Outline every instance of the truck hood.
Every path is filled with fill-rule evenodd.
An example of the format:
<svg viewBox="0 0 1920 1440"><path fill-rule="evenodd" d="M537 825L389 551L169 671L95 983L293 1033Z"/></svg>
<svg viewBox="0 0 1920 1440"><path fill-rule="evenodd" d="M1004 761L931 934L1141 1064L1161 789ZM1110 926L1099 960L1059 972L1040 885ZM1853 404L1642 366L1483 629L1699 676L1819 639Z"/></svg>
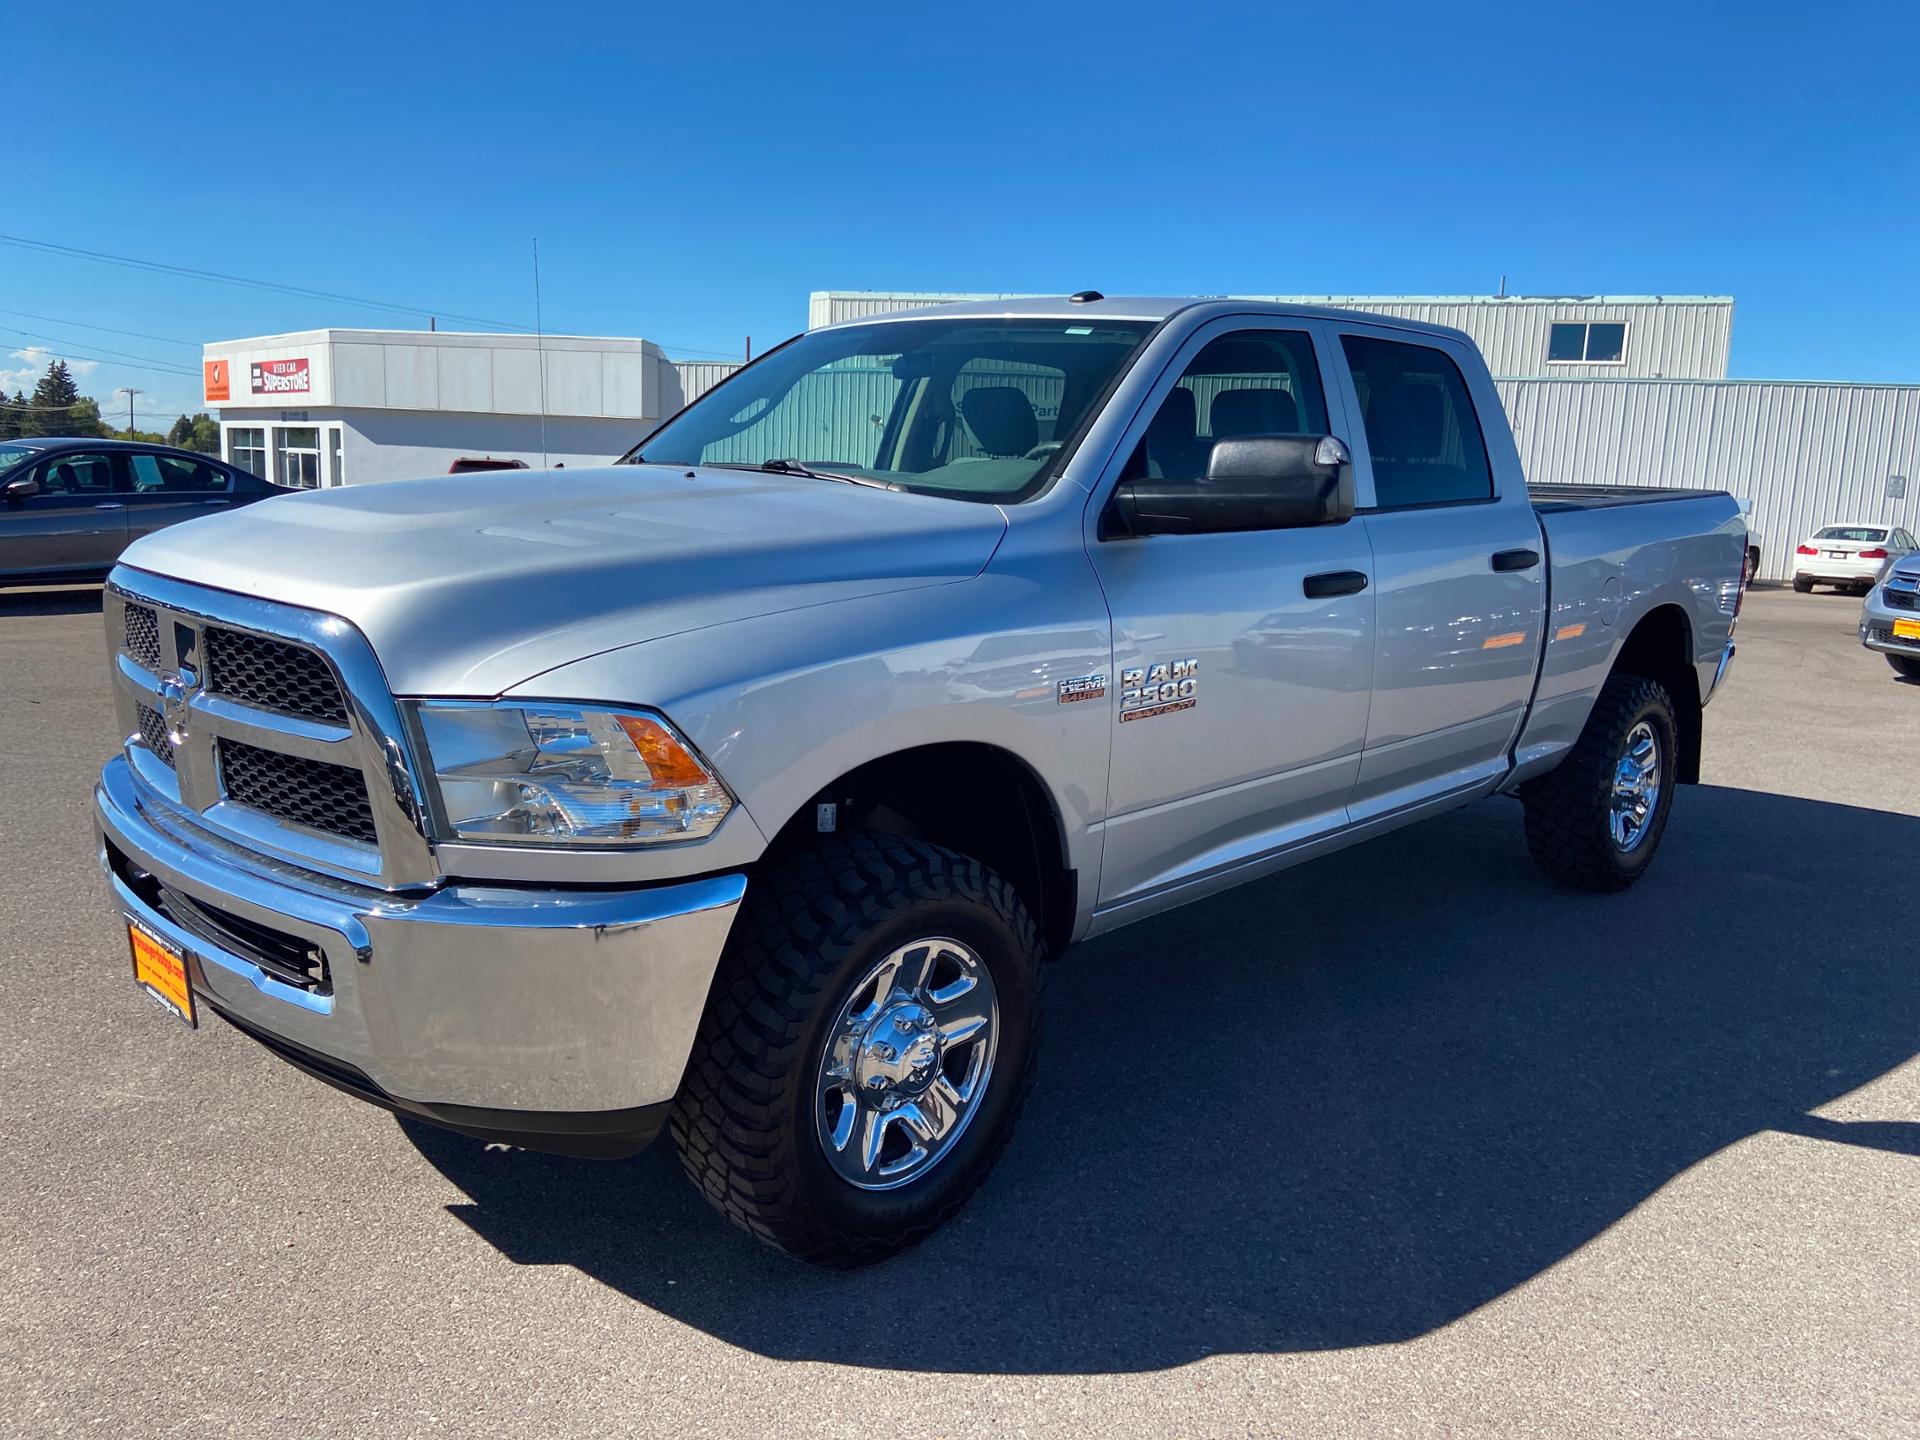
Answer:
<svg viewBox="0 0 1920 1440"><path fill-rule="evenodd" d="M1007 529L999 506L912 495L823 480L734 470L641 465L546 472L509 471L365 485L284 496L159 531L127 548L122 564L171 578L339 615L366 634L396 695L495 696L554 666L622 646L777 611L963 580L980 574Z"/></svg>

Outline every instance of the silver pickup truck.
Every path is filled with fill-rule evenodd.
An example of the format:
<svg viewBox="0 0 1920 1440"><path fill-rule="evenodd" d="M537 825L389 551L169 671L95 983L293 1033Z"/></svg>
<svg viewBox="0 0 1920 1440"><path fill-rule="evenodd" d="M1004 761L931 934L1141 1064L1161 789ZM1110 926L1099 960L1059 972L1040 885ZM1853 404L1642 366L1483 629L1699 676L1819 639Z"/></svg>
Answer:
<svg viewBox="0 0 1920 1440"><path fill-rule="evenodd" d="M825 1265L873 1260L925 1235L962 1205L1005 1145L1034 1069L1042 964L1077 942L1496 792L1523 802L1529 851L1547 876L1589 890L1619 890L1643 873L1701 756L1702 712L1731 660L1746 542L1736 503L1721 493L1528 489L1487 368L1463 334L1356 313L1230 301L1119 300L1085 292L1070 299L957 306L814 331L766 354L659 427L616 467L446 477L285 497L138 541L111 577L104 612L123 744L96 787L99 857L145 990L188 1024L210 1011L322 1080L372 1102L477 1136L580 1155L629 1154L669 1127L688 1173L719 1210L766 1242Z"/></svg>

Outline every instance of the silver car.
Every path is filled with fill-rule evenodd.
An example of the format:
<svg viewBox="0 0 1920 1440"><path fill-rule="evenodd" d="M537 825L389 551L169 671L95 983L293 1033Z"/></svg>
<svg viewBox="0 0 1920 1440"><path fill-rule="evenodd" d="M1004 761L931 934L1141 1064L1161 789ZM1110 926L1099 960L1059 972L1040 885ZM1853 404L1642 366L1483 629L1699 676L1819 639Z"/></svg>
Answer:
<svg viewBox="0 0 1920 1440"><path fill-rule="evenodd" d="M1860 633L1863 645L1885 655L1890 665L1904 678L1920 680L1920 551L1897 560L1868 593L1863 608Z"/></svg>

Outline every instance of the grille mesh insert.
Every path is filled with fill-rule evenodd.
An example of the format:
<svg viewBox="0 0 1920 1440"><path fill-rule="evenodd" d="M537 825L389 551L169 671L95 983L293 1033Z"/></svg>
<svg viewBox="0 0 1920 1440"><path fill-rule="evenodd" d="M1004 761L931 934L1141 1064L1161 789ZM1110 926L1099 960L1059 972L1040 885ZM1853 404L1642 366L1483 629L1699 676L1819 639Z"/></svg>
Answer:
<svg viewBox="0 0 1920 1440"><path fill-rule="evenodd" d="M158 621L154 610L146 606L129 603L124 610L124 644L127 654L138 663L149 670L157 670L160 664L160 654Z"/></svg>
<svg viewBox="0 0 1920 1440"><path fill-rule="evenodd" d="M1920 649L1920 640L1895 635L1891 626L1877 623L1870 623L1867 629L1867 638L1875 643L1891 644L1909 648Z"/></svg>
<svg viewBox="0 0 1920 1440"><path fill-rule="evenodd" d="M1883 587L1882 596L1885 603L1891 608L1913 611L1920 610L1920 593L1912 590L1899 590Z"/></svg>
<svg viewBox="0 0 1920 1440"><path fill-rule="evenodd" d="M169 739L166 725L162 716L147 705L136 705L140 736L147 747L153 754L170 768L176 767L174 748Z"/></svg>
<svg viewBox="0 0 1920 1440"><path fill-rule="evenodd" d="M368 844L378 841L363 774L355 769L263 749L223 737L218 741L219 767L226 795L235 801L279 819Z"/></svg>
<svg viewBox="0 0 1920 1440"><path fill-rule="evenodd" d="M347 712L342 692L325 660L311 649L251 633L210 625L205 634L208 691L288 715L343 726L347 725Z"/></svg>

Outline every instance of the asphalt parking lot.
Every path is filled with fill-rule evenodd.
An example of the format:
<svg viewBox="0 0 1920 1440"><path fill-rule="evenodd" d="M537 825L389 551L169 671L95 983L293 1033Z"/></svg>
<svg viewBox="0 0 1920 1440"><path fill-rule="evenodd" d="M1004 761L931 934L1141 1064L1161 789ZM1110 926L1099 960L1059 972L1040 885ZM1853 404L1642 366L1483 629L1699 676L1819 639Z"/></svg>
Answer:
<svg viewBox="0 0 1920 1440"><path fill-rule="evenodd" d="M1704 785L1682 792L1655 870L1624 897L1555 891L1527 863L1514 804L1491 801L1083 947L1053 971L1040 1085L998 1173L961 1218L914 1254L852 1276L818 1273L763 1250L716 1219L682 1179L666 1145L621 1164L556 1160L411 1128L299 1075L215 1020L189 1034L133 989L124 942L100 901L86 813L92 772L115 743L96 591L0 593L0 909L8 991L0 1005L0 1428L9 1434L148 1436L631 1435L1920 1435L1920 947L1904 894L1920 837L1920 692L1855 642L1858 600L1763 589L1748 599L1735 669L1708 717Z"/></svg>

